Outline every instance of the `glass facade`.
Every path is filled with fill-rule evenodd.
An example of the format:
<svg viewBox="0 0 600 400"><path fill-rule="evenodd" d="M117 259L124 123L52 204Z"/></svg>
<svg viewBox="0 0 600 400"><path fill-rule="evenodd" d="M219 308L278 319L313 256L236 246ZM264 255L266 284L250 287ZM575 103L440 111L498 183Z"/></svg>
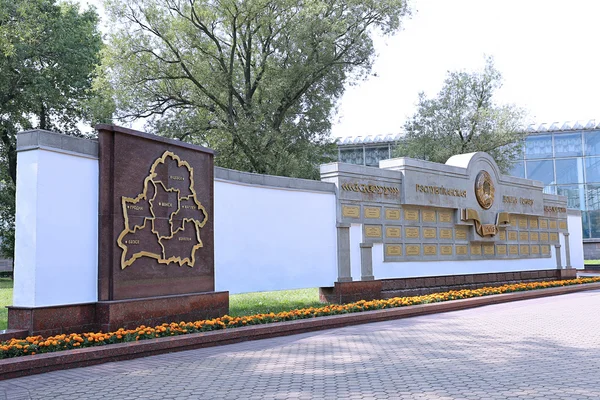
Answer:
<svg viewBox="0 0 600 400"><path fill-rule="evenodd" d="M600 238L600 128L589 130L585 129L578 131L561 131L530 134L526 139L523 160L515 164L510 174L514 176L542 181L545 185L544 192L566 196L568 200L568 207L582 211L583 239Z"/></svg>
<svg viewBox="0 0 600 400"><path fill-rule="evenodd" d="M338 156L339 162L378 167L379 165L379 161L391 158L391 152L393 144L389 143L385 143L383 144L367 144L359 146L344 146L339 148L339 158Z"/></svg>

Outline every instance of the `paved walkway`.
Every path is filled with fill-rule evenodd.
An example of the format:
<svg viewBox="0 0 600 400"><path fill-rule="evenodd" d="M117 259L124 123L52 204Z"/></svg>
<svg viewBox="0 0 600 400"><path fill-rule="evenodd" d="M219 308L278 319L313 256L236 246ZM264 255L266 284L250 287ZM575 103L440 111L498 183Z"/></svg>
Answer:
<svg viewBox="0 0 600 400"><path fill-rule="evenodd" d="M0 382L0 399L20 400L31 399L320 399L600 399L600 290L483 307L475 309L351 327L212 348L181 352L72 370L60 371Z"/></svg>

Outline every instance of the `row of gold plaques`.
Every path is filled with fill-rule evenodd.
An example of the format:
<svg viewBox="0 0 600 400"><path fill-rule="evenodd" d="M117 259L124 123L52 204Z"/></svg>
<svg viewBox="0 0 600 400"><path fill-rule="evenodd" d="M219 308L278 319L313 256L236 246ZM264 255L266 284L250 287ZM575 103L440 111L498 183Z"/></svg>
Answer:
<svg viewBox="0 0 600 400"><path fill-rule="evenodd" d="M396 221L401 220L402 215L404 220L408 221L436 223L436 222L445 223L453 223L453 210L445 210L439 211L424 209L417 209L407 208L403 209L397 208L383 207L383 215L385 220ZM361 216L361 205L352 205L342 204L342 216L346 218L354 218L359 219ZM363 206L363 217L366 219L381 219L382 215L382 207L374 206Z"/></svg>
<svg viewBox="0 0 600 400"><path fill-rule="evenodd" d="M543 218L533 217L518 217L514 215L510 215L510 225L514 227L518 227L520 229L544 229L557 230L555 229L566 230L567 228L567 220L559 220Z"/></svg>
<svg viewBox="0 0 600 400"><path fill-rule="evenodd" d="M456 255L468 255L466 254L481 256L506 255L507 253L510 255L550 255L550 245L508 245L502 244L496 245L492 244L476 245L451 245L439 244L439 255L453 255L453 246ZM385 244L385 256L395 257L408 256L434 256L438 255L438 244L405 244L403 254L403 245L399 244Z"/></svg>
<svg viewBox="0 0 600 400"><path fill-rule="evenodd" d="M437 239L439 230L439 239L453 239L454 236L457 240L467 240L467 230L462 227L453 228L421 227L416 227L404 226L404 238L417 239L422 237L424 239ZM365 236L369 238L382 238L385 232L385 238L390 238L395 239L403 237L403 233L402 226L385 226L382 232L382 225L371 225L365 224L364 227Z"/></svg>

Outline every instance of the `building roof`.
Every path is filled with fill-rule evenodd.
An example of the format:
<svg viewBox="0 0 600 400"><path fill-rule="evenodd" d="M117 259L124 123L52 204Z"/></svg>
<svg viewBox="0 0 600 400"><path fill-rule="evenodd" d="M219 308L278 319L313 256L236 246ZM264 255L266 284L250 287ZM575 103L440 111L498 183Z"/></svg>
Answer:
<svg viewBox="0 0 600 400"><path fill-rule="evenodd" d="M550 124L544 123L538 125L534 124L529 125L526 130L527 133L534 134L549 132L555 132L589 130L600 129L600 119L597 123L595 119L592 119L586 122L584 121L576 121L554 122ZM400 132L395 134L386 134L359 136L337 137L335 141L340 146L347 146L369 144L384 144L397 142L401 138L402 134Z"/></svg>
<svg viewBox="0 0 600 400"><path fill-rule="evenodd" d="M533 124L529 125L526 130L529 133L561 132L564 131L589 130L600 129L600 122L596 123L596 119L592 119L586 122L584 121L566 121L561 123L557 122L551 123L552 124L543 123L539 125Z"/></svg>

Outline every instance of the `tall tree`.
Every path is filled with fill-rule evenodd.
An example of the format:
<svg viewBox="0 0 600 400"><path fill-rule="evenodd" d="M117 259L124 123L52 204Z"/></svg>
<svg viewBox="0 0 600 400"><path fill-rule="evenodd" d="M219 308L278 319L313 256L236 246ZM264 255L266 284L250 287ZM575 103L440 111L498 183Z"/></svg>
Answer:
<svg viewBox="0 0 600 400"><path fill-rule="evenodd" d="M306 177L317 177L317 164L334 158L335 150L330 138L331 117L347 83L368 76L375 56L371 35L376 29L386 35L394 32L407 12L405 0L109 0L107 8L112 20L118 21L111 40L111 54L108 62L121 117L151 117L151 128L158 133L212 147L218 151L217 163L222 166L261 173Z"/></svg>
<svg viewBox="0 0 600 400"><path fill-rule="evenodd" d="M55 0L0 0L0 170L0 217L2 228L3 247L5 255L11 256L14 214L14 189L16 182L16 132L34 127L74 133L78 133L77 123L83 120L89 120L96 111L101 109L99 100L92 100L95 95L92 84L100 59L99 53L103 42L98 29L98 17L94 8L80 13L78 4L65 3L57 4Z"/></svg>
<svg viewBox="0 0 600 400"><path fill-rule="evenodd" d="M525 137L525 111L513 105L499 105L494 102L493 95L501 87L502 79L500 72L494 67L492 58L487 58L483 72L449 72L441 90L435 98L427 98L423 92L420 92L416 112L404 125L405 135L394 151L394 156L399 157L404 156L442 163L446 162L452 155L480 151L489 153L496 161L503 172L507 172L515 161L520 157Z"/></svg>

